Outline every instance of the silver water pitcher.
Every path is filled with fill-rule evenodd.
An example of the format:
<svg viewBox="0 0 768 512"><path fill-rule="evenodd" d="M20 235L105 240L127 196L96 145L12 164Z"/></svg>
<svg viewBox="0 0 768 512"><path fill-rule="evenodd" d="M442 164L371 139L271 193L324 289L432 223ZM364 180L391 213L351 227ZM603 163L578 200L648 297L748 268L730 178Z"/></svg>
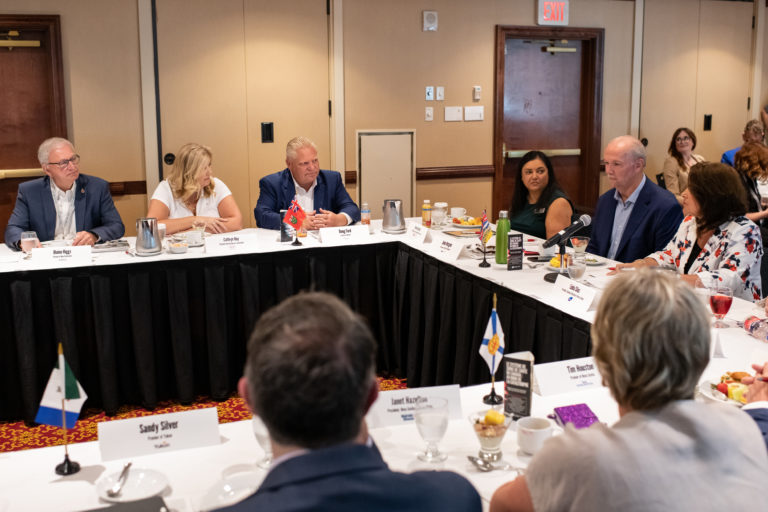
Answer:
<svg viewBox="0 0 768 512"><path fill-rule="evenodd" d="M402 200L398 199L385 199L382 209L383 213L382 231L386 233L397 234L406 232L405 221L402 211Z"/></svg>
<svg viewBox="0 0 768 512"><path fill-rule="evenodd" d="M140 218L136 220L136 230L137 234L135 250L138 255L153 255L162 253L162 242L158 227L158 222L156 218Z"/></svg>

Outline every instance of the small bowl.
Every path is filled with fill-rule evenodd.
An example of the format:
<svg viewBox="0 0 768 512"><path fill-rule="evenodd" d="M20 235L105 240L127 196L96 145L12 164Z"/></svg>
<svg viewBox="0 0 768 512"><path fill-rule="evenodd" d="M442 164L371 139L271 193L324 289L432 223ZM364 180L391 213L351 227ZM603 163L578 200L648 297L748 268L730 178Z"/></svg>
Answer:
<svg viewBox="0 0 768 512"><path fill-rule="evenodd" d="M169 241L168 246L170 253L179 254L186 253L188 249L188 243L185 241L178 241L174 240L170 242Z"/></svg>

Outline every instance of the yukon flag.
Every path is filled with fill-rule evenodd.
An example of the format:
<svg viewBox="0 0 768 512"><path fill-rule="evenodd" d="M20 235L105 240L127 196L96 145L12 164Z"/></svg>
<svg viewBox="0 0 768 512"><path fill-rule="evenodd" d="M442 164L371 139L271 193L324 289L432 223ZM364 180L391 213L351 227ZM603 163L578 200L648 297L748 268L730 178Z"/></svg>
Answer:
<svg viewBox="0 0 768 512"><path fill-rule="evenodd" d="M87 396L74 375L71 369L64 359L62 345L58 345L58 362L52 372L44 392L35 422L55 426L62 427L62 406L65 410L66 422L66 428L70 430L74 427L83 404L86 400Z"/></svg>
<svg viewBox="0 0 768 512"><path fill-rule="evenodd" d="M504 351L504 335L498 321L497 312L494 304L482 343L479 350L480 354L486 362L492 375L494 375L501 361Z"/></svg>

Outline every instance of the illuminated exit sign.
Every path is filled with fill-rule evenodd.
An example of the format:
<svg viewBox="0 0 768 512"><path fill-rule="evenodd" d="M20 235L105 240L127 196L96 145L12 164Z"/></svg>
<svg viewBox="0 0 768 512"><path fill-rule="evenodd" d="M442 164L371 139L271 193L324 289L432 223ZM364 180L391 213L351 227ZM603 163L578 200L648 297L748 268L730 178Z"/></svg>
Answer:
<svg viewBox="0 0 768 512"><path fill-rule="evenodd" d="M538 0L538 25L568 25L569 17L569 0Z"/></svg>

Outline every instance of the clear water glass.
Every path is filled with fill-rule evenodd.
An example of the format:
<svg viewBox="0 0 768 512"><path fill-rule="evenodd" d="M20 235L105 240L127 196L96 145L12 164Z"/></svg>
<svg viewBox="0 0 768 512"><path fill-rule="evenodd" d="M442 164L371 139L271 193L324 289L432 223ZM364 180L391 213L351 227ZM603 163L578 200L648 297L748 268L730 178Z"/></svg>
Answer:
<svg viewBox="0 0 768 512"><path fill-rule="evenodd" d="M22 251L26 254L30 253L32 249L38 247L39 241L37 233L34 231L23 231L20 236L20 247Z"/></svg>
<svg viewBox="0 0 768 512"><path fill-rule="evenodd" d="M264 456L261 460L257 462L257 466L263 469L269 469L272 462L273 453L269 433L266 426L258 416L254 415L252 419L252 426L254 434L258 443L264 452Z"/></svg>
<svg viewBox="0 0 768 512"><path fill-rule="evenodd" d="M586 270L586 261L584 253L574 254L567 268L567 271L570 278L576 281L580 281L584 275Z"/></svg>
<svg viewBox="0 0 768 512"><path fill-rule="evenodd" d="M448 424L448 407L447 400L440 398L429 398L425 404L416 409L415 414L415 421L420 435L427 444L425 451L418 454L419 459L426 462L439 462L443 461L447 458L446 454L439 451L438 444L445 434Z"/></svg>

